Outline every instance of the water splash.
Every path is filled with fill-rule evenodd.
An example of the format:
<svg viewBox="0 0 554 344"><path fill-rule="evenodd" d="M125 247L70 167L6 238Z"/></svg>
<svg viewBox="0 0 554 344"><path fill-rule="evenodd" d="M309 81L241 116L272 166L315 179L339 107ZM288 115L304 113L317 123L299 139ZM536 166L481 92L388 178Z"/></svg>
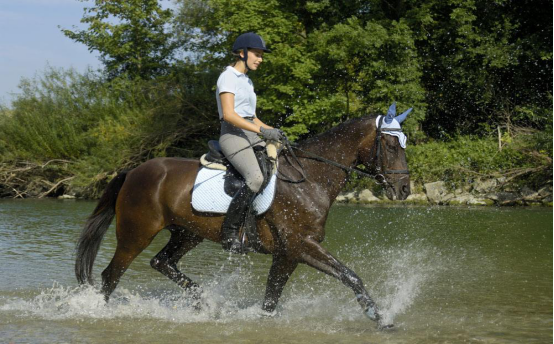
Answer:
<svg viewBox="0 0 554 344"><path fill-rule="evenodd" d="M396 236L394 243L373 246L373 240L368 241L362 245L348 248L352 261L347 263L363 280L369 293L377 304L383 317L382 322L386 324L393 324L399 316L407 314L412 306L421 299L424 300L428 298L428 294L434 281L441 278L441 274L449 268L447 264L452 264L452 257L447 257L436 248L421 240L413 240L407 237Z"/></svg>
<svg viewBox="0 0 554 344"><path fill-rule="evenodd" d="M353 321L354 325L350 325L349 330L375 328L374 324L363 317L362 312L354 301L348 302L336 297L336 290L330 289L326 292L300 293L284 297L276 312L269 314L261 310L261 301L263 289L254 294L251 287L249 291L236 289L247 287L251 281L240 271L212 281L204 285L199 309L195 309L195 300L180 290L170 292L157 290L153 291L118 289L108 303L104 303L103 296L97 288L89 286L69 287L56 284L34 296L5 298L0 301L0 311L31 321L40 320L52 321L91 322L117 319L123 321L160 321L167 324L210 324L229 325L218 329L228 331L239 331L251 327L273 329L277 326L283 326L291 330L310 331L329 334L344 331L345 324ZM244 293L251 293L246 298ZM341 284L334 281L337 286Z"/></svg>
<svg viewBox="0 0 554 344"><path fill-rule="evenodd" d="M392 324L397 316L405 313L413 304L426 285L428 285L440 269L440 262L433 259L434 255L428 250L422 250L414 251L410 249L403 250L389 250L386 253L386 260L389 264L388 268L383 270L388 272L381 287L385 294L383 298L379 300L381 305L384 324Z"/></svg>
<svg viewBox="0 0 554 344"><path fill-rule="evenodd" d="M51 320L78 319L84 319L88 318L97 319L134 318L155 319L181 323L210 321L223 322L230 320L245 320L262 317L262 312L260 305L260 300L244 297L243 289L247 288L250 280L238 267L236 272L224 275L203 286L203 291L200 302L201 310L197 309L198 300L193 299L190 294L175 288L170 291L157 289L151 290L130 290L122 287L118 288L107 304L97 287L88 286L70 287L55 283L52 287L40 291L40 294L30 297L17 297L7 298L0 306L0 311L16 311L23 316L34 317Z"/></svg>
<svg viewBox="0 0 554 344"><path fill-rule="evenodd" d="M370 321L365 318L350 290L336 280L307 268L290 280L275 314L268 315L260 309L266 282L251 270L249 259L230 259L220 266L220 271L201 282L203 291L200 301L201 309L196 308L197 301L167 281L162 285L137 286L134 290L119 286L107 305L97 287L85 286L65 286L55 283L52 287L40 291L39 295L11 297L0 300L0 311L13 311L19 316L50 320L84 320L125 318L130 319L157 320L180 324L210 322L222 324L236 322L249 322L262 323L271 317L271 322L295 326L325 333L339 333L347 322L366 328L373 327ZM365 280L371 294L381 309L385 321L391 323L400 315L406 313L433 279L442 264L440 254L432 250L416 245L403 248L372 248L373 255L368 258L368 247L357 247L360 251L355 255L362 255L366 258L349 264Z"/></svg>

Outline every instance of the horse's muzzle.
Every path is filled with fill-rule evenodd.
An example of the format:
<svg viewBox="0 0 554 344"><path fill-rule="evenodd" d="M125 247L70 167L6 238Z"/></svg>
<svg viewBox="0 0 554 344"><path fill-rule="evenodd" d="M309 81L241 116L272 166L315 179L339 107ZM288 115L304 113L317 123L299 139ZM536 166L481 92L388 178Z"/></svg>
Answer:
<svg viewBox="0 0 554 344"><path fill-rule="evenodd" d="M385 187L385 192L388 199L393 200L404 200L411 194L409 178L401 178L396 181L388 181Z"/></svg>

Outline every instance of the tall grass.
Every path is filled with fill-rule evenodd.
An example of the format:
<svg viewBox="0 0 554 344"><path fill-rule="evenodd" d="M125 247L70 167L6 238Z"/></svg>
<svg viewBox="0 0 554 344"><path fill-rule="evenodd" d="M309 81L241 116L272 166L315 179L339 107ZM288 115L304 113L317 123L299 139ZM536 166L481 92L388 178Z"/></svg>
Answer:
<svg viewBox="0 0 554 344"><path fill-rule="evenodd" d="M204 148L206 140L217 133L217 117L212 94L200 89L188 89L175 77L169 77L163 80L134 80L123 77L108 81L99 73L91 71L81 74L71 70L48 68L41 77L23 80L20 85L22 92L15 100L11 108L0 107L0 161L11 162L24 160L41 164L56 158L73 162L71 173L77 176L75 183L86 185L98 175L113 172L125 167L132 167L143 161L156 156L176 155L181 156L198 156ZM210 101L203 101L208 96Z"/></svg>

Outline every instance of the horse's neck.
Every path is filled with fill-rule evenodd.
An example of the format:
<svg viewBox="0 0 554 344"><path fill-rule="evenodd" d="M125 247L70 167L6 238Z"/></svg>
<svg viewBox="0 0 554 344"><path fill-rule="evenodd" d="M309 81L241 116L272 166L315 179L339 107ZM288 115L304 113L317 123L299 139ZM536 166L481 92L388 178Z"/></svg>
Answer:
<svg viewBox="0 0 554 344"><path fill-rule="evenodd" d="M299 148L307 152L309 152L347 167L354 167L358 159L358 151L363 141L371 131L371 120L367 118L355 119L342 124L326 132L306 141L300 143ZM336 198L345 185L347 180L348 173L340 168L309 158L309 154L300 153L300 159L304 167L308 180L319 185L321 190L327 194L330 199Z"/></svg>

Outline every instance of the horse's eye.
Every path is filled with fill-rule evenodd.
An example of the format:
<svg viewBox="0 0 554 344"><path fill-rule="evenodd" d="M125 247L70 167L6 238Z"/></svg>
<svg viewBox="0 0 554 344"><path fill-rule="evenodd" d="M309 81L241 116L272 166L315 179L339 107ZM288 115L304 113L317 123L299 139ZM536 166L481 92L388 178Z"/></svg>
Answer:
<svg viewBox="0 0 554 344"><path fill-rule="evenodd" d="M391 153L395 153L397 149L398 148L394 145L386 145L386 150Z"/></svg>

